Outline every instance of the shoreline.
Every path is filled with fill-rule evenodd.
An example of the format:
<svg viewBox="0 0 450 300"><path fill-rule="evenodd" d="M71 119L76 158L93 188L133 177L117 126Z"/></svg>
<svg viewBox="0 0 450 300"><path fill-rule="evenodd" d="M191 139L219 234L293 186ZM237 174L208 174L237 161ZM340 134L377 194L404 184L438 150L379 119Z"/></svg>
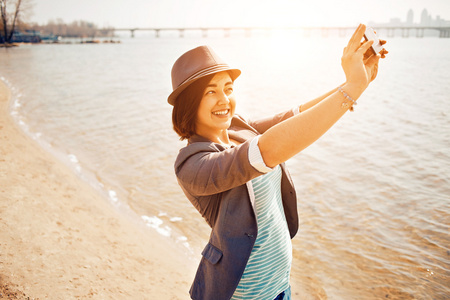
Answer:
<svg viewBox="0 0 450 300"><path fill-rule="evenodd" d="M16 125L9 112L11 93L4 81L0 82L0 299L62 299L85 298L122 299L124 298L141 299L149 297L159 299L187 299L190 286L197 263L189 258L181 246L153 231L133 223L127 216L116 209L96 190L77 176L69 167L47 152Z"/></svg>

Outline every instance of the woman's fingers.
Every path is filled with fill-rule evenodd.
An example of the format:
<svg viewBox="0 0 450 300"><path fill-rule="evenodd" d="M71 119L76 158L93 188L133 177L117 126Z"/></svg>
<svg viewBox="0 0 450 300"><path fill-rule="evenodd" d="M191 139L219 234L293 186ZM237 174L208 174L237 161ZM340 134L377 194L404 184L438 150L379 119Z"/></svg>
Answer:
<svg viewBox="0 0 450 300"><path fill-rule="evenodd" d="M374 55L368 59L365 64L366 66L371 68L372 67L377 64L378 64L379 60L382 57L379 55Z"/></svg>
<svg viewBox="0 0 450 300"><path fill-rule="evenodd" d="M385 56L388 52L389 53L384 47L380 52L381 58L385 58ZM385 45L386 44L386 40L381 40L380 38L380 43L381 45Z"/></svg>
<svg viewBox="0 0 450 300"><path fill-rule="evenodd" d="M373 40L369 40L371 41L368 41L362 44L357 50L357 52L360 52L363 56L366 53L369 48L373 45L374 41Z"/></svg>
<svg viewBox="0 0 450 300"><path fill-rule="evenodd" d="M360 24L355 31L350 39L346 48L350 51L356 51L358 48L360 44L362 38L364 34L366 26L364 24Z"/></svg>
<svg viewBox="0 0 450 300"><path fill-rule="evenodd" d="M379 59L382 57L379 55L374 55L366 61L365 65L370 75L370 81L372 81L376 78L378 71L378 67Z"/></svg>

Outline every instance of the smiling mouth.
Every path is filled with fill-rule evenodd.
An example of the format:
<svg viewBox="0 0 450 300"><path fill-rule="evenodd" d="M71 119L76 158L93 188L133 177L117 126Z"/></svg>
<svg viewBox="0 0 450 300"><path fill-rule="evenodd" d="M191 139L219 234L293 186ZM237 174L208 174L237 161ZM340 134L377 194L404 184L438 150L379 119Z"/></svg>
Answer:
<svg viewBox="0 0 450 300"><path fill-rule="evenodd" d="M224 116L228 114L231 111L228 109L224 109L226 110L221 110L213 112L211 113L214 115L220 116Z"/></svg>

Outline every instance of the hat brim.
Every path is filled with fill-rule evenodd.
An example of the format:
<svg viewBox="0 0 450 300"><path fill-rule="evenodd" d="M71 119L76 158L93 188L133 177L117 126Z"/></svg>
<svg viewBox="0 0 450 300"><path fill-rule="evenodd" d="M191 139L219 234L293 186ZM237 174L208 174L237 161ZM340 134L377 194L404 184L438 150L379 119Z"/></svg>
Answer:
<svg viewBox="0 0 450 300"><path fill-rule="evenodd" d="M230 76L233 81L238 77L240 76L241 72L239 69L234 69L230 68L227 66L219 66L221 67L217 67L212 70L210 70L203 72L199 75L185 82L178 87L169 95L168 99L168 103L172 105L172 107L175 103L176 98L179 96L182 91L183 91L190 85L196 81L206 76L214 74L225 71L228 71L230 74Z"/></svg>

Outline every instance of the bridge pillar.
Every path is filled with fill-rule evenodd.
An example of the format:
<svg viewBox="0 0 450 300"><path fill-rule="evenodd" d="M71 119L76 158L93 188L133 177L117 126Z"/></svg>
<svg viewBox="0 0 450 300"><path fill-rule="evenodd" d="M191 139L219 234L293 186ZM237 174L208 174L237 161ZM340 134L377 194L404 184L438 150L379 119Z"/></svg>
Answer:
<svg viewBox="0 0 450 300"><path fill-rule="evenodd" d="M407 38L409 37L409 28L402 28L402 37Z"/></svg>
<svg viewBox="0 0 450 300"><path fill-rule="evenodd" d="M134 38L135 36L135 32L134 34L135 30L133 28L131 31L130 29L131 37Z"/></svg>
<svg viewBox="0 0 450 300"><path fill-rule="evenodd" d="M155 29L155 37L158 38L160 37L160 29Z"/></svg>
<svg viewBox="0 0 450 300"><path fill-rule="evenodd" d="M182 38L184 37L184 29L181 29L180 27L179 32L179 37Z"/></svg>
<svg viewBox="0 0 450 300"><path fill-rule="evenodd" d="M395 35L395 29L391 28L388 28L387 31L387 36L390 37L394 37Z"/></svg>
<svg viewBox="0 0 450 300"><path fill-rule="evenodd" d="M416 37L419 38L423 38L424 36L424 31L423 27L421 30L421 28L417 28L416 31Z"/></svg>
<svg viewBox="0 0 450 300"><path fill-rule="evenodd" d="M446 29L440 29L439 32L439 38L450 38L450 30Z"/></svg>

